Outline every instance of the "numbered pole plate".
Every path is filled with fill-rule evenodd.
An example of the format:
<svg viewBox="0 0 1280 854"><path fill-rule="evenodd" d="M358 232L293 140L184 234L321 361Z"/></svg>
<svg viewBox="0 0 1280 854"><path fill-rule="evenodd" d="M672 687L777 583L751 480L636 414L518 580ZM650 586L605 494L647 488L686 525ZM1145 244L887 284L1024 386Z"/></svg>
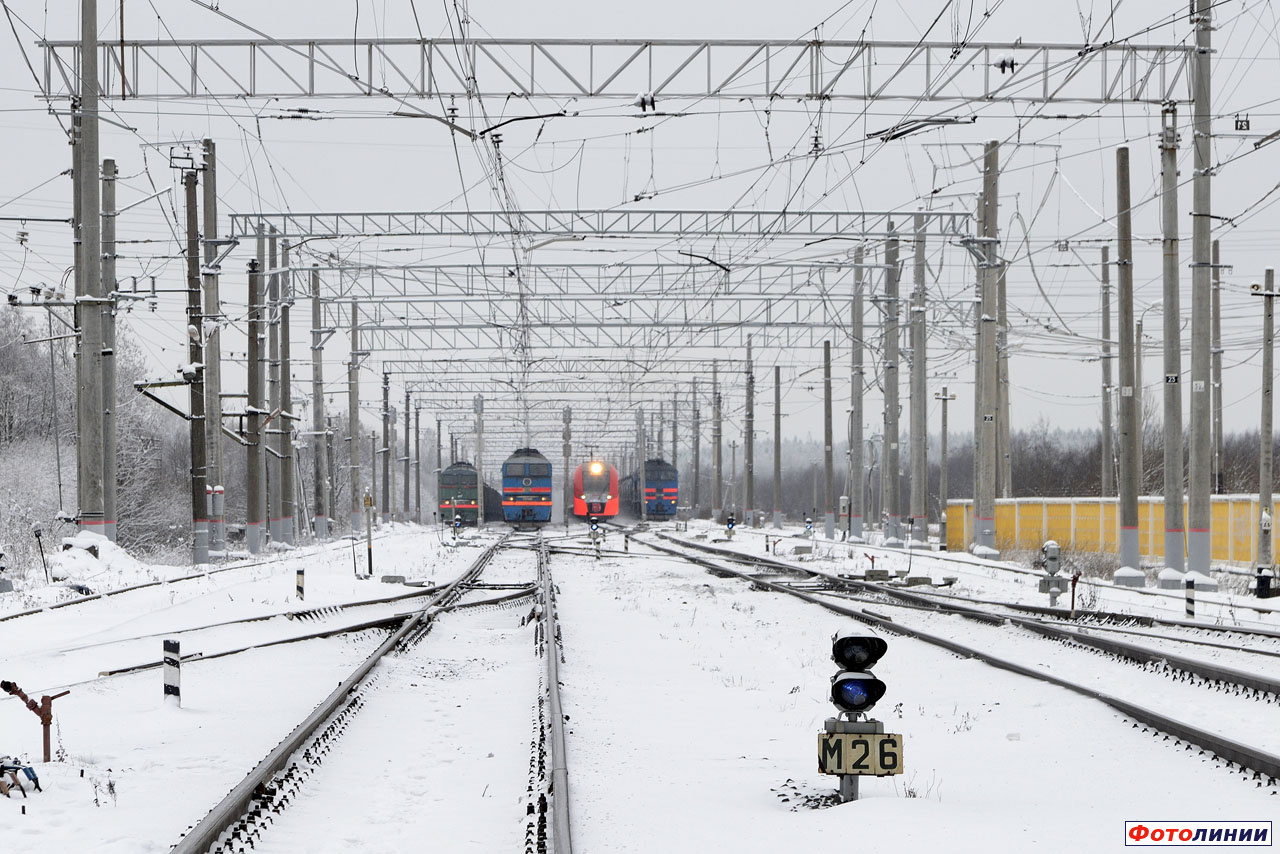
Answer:
<svg viewBox="0 0 1280 854"><path fill-rule="evenodd" d="M866 775L883 776L903 773L903 738L901 734L884 733L860 734L856 733L823 733L819 734L818 753L819 773L837 775Z"/></svg>

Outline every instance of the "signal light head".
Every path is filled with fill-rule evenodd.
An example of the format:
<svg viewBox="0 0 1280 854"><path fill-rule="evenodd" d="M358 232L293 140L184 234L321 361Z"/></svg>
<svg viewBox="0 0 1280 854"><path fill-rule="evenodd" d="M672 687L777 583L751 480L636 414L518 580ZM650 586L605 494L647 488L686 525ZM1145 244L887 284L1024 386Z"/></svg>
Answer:
<svg viewBox="0 0 1280 854"><path fill-rule="evenodd" d="M856 714L869 711L886 692L886 685L872 674L865 672L842 671L832 678L831 701L843 711Z"/></svg>
<svg viewBox="0 0 1280 854"><path fill-rule="evenodd" d="M836 633L832 639L832 658L843 670L854 671L871 670L887 651L887 643L883 638L846 631Z"/></svg>

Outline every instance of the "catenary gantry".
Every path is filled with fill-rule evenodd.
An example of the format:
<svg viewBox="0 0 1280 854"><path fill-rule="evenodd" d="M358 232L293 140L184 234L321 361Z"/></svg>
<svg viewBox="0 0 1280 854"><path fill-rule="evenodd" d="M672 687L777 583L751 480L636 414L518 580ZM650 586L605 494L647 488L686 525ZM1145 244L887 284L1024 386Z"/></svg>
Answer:
<svg viewBox="0 0 1280 854"><path fill-rule="evenodd" d="M509 237L515 232L531 240L551 238L732 237L813 240L832 239L878 239L903 235L903 224L912 223L917 212L924 217L927 237L962 238L968 235L973 213L953 210L919 211L777 210L705 210L643 209L627 207L618 209L390 211L289 212L277 213L231 213L230 239L257 238L259 227L283 239L330 237Z"/></svg>
<svg viewBox="0 0 1280 854"><path fill-rule="evenodd" d="M1186 100L1193 48L1183 45L932 42L846 40L599 39L189 39L98 42L101 97L134 99L387 97L398 99L457 98L634 98L637 93L652 94L660 110L664 99L705 98L749 99L895 100L954 103L1002 102L1159 103ZM80 42L44 40L40 81L48 97L71 97L79 87ZM406 115L420 114L417 107L400 104Z"/></svg>

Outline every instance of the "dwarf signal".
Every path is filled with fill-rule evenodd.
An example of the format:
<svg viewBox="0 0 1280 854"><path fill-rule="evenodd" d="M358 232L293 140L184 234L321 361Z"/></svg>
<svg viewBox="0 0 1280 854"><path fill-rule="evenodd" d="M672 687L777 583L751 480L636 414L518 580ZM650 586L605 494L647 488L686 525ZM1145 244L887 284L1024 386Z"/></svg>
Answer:
<svg viewBox="0 0 1280 854"><path fill-rule="evenodd" d="M853 631L841 631L832 636L831 658L840 669L831 679L830 699L840 712L837 717L827 719L819 739L819 772L840 776L840 796L842 802L857 799L859 776L883 776L903 773L901 734L885 733L883 722L864 717L886 693L886 685L870 671L887 652L888 645L882 638Z"/></svg>

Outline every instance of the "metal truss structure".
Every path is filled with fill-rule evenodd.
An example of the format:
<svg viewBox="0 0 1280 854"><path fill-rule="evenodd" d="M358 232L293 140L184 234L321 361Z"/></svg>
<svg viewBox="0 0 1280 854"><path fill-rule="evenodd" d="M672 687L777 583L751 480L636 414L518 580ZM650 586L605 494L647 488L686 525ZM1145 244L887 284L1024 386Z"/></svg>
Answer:
<svg viewBox="0 0 1280 854"><path fill-rule="evenodd" d="M99 41L101 97L134 99L387 97L405 99L496 97L570 99L654 97L655 109L668 99L798 99L964 103L985 102L1160 103L1189 100L1190 59L1195 49L1188 45L979 43L840 40L524 39L420 40L411 39L259 39ZM41 83L48 98L68 98L78 90L79 41L42 41Z"/></svg>
<svg viewBox="0 0 1280 854"><path fill-rule="evenodd" d="M642 237L759 237L813 240L827 238L874 240L892 236L911 237L916 211L658 210L628 209L565 210L381 212L301 212L254 214L231 214L230 238L248 240L274 227L277 238L292 239L331 237L508 237L516 233L529 238ZM961 239L969 236L973 214L961 211L923 211L928 238Z"/></svg>
<svg viewBox="0 0 1280 854"><path fill-rule="evenodd" d="M711 265L628 263L612 265L442 265L405 268L363 268L370 276L342 275L321 285L328 326L348 328L351 302L358 304L361 347L373 351L408 350L488 350L511 354L517 346L574 354L592 348L671 352L687 348L737 346L750 334L775 346L811 346L847 324L846 314L855 284L855 265L777 262L727 271Z"/></svg>

